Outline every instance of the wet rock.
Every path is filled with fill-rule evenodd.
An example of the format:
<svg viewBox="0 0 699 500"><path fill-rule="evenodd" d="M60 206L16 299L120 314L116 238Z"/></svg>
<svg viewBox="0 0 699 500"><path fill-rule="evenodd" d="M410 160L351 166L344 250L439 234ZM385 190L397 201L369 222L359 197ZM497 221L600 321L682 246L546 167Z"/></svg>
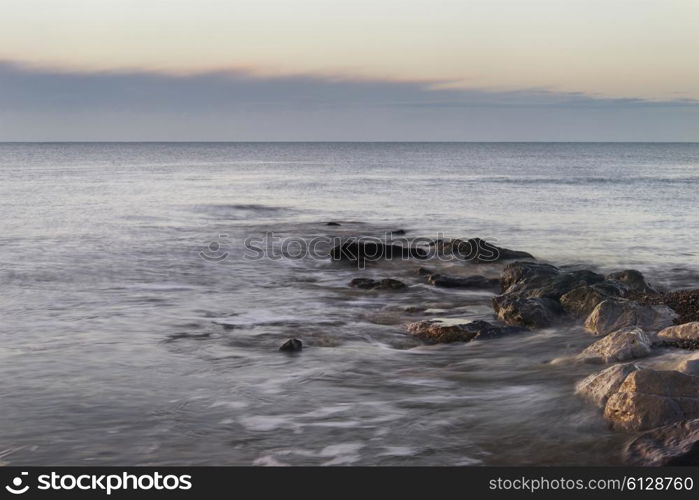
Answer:
<svg viewBox="0 0 699 500"><path fill-rule="evenodd" d="M527 286L532 288L543 284L559 274L559 269L553 265L533 262L516 262L506 265L501 274L500 280L502 293L522 290Z"/></svg>
<svg viewBox="0 0 699 500"><path fill-rule="evenodd" d="M331 221L326 223L326 226L341 226L341 224L337 222Z"/></svg>
<svg viewBox="0 0 699 500"><path fill-rule="evenodd" d="M630 441L624 449L624 459L629 465L644 466L676 466L699 465L699 419L679 422L648 431Z"/></svg>
<svg viewBox="0 0 699 500"><path fill-rule="evenodd" d="M455 239L441 239L431 242L431 246L435 248L439 254L446 255L453 255L461 259L474 263L490 263L508 260L535 258L527 252L513 250L506 248L497 246L492 243L480 238L472 238L467 240Z"/></svg>
<svg viewBox="0 0 699 500"><path fill-rule="evenodd" d="M366 278L356 278L350 281L349 286L362 289L371 290L398 290L406 288L406 284L398 280L388 278L379 280L377 280Z"/></svg>
<svg viewBox="0 0 699 500"><path fill-rule="evenodd" d="M399 236L406 235L407 233L406 231L402 229L398 229L398 230L391 231L391 233L390 234L394 236Z"/></svg>
<svg viewBox="0 0 699 500"><path fill-rule="evenodd" d="M378 241L367 241L354 239L344 242L333 247L330 253L331 259L337 261L344 261L363 266L368 262L374 262L382 260L421 258L426 258L426 252L418 248L404 247L400 245L388 244Z"/></svg>
<svg viewBox="0 0 699 500"><path fill-rule="evenodd" d="M672 324L676 314L666 306L652 306L640 304L638 302L621 299L613 299L609 298L599 303L585 321L585 328L595 335L601 336L625 328L638 327L653 335L658 331Z"/></svg>
<svg viewBox="0 0 699 500"><path fill-rule="evenodd" d="M461 318L436 318L434 319L417 322L407 325L407 331L416 337L428 342L433 343L467 342L476 339L482 339L499 337L510 334L523 332L523 329L494 325L485 321L478 320L474 321Z"/></svg>
<svg viewBox="0 0 699 500"><path fill-rule="evenodd" d="M633 372L628 375L615 394L610 396L605 407L604 415L616 427L621 429L639 431L670 424L677 421L699 417L699 377L688 375L675 371L658 371L650 369L642 369Z"/></svg>
<svg viewBox="0 0 699 500"><path fill-rule="evenodd" d="M619 388L629 374L638 369L633 363L621 364L612 366L598 373L592 374L576 384L575 393L589 400L602 409L611 395L617 392Z"/></svg>
<svg viewBox="0 0 699 500"><path fill-rule="evenodd" d="M516 326L521 326L533 328L541 328L550 326L562 312L561 306L557 301L547 298L524 298L514 295L501 295L493 298L492 303L498 318L509 325Z"/></svg>
<svg viewBox="0 0 699 500"><path fill-rule="evenodd" d="M608 274L606 278L609 280L616 280L624 284L630 291L638 293L657 293L645 280L644 276L638 270L623 270L625 271L616 272Z"/></svg>
<svg viewBox="0 0 699 500"><path fill-rule="evenodd" d="M438 287L451 288L476 289L497 289L499 283L499 279L492 279L479 275L464 277L449 276L440 274L431 274L428 279L431 284Z"/></svg>
<svg viewBox="0 0 699 500"><path fill-rule="evenodd" d="M680 360L677 364L675 368L676 370L689 375L699 376L699 353L693 353Z"/></svg>
<svg viewBox="0 0 699 500"><path fill-rule="evenodd" d="M565 294L574 289L583 285L591 285L605 279L600 275L589 270L567 271L562 271L552 265L526 262L516 262L505 267L501 276L501 286L504 294L514 294L524 297L537 297L558 300Z"/></svg>
<svg viewBox="0 0 699 500"><path fill-rule="evenodd" d="M651 343L644 331L638 328L620 330L611 333L589 346L581 353L580 358L586 362L601 363L608 363L626 361L632 359L645 357L649 355L651 351Z"/></svg>
<svg viewBox="0 0 699 500"><path fill-rule="evenodd" d="M687 340L697 342L699 342L699 321L668 327L660 331L657 335L659 339L672 341L679 340Z"/></svg>
<svg viewBox="0 0 699 500"><path fill-rule="evenodd" d="M297 352L302 350L303 346L302 341L296 338L292 338L287 340L280 346L279 350L285 352Z"/></svg>
<svg viewBox="0 0 699 500"><path fill-rule="evenodd" d="M608 298L621 297L625 297L628 291L624 285L620 282L612 280L608 280L588 285L582 285L567 292L560 297L561 304L566 312L575 317L587 317L599 303Z"/></svg>

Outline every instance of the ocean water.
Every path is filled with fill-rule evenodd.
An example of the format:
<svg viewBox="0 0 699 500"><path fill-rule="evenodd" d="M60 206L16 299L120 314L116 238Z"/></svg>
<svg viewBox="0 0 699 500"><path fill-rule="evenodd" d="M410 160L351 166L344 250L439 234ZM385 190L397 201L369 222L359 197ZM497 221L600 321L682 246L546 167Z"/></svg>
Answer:
<svg viewBox="0 0 699 500"><path fill-rule="evenodd" d="M642 270L653 284L664 289L699 287L699 144L504 144L400 143L92 144L0 144L0 396L0 464L290 464L295 465L618 464L626 435L610 431L598 412L572 394L575 382L600 367L549 363L552 359L577 353L594 340L576 324L489 341L425 347L405 334L404 324L430 316L406 312L406 306L431 307L440 315L493 320L489 293L435 289L420 279L412 262L381 263L358 271L316 256L297 256L295 250L310 242L351 235L382 235L401 228L411 237L483 237L555 264L583 266L602 272L631 268ZM409 283L407 291L392 293L357 291L346 286L353 277L394 277ZM449 264L451 273L499 275L499 266ZM287 337L301 337L306 349L291 357L276 349ZM246 241L264 247L253 259Z"/></svg>

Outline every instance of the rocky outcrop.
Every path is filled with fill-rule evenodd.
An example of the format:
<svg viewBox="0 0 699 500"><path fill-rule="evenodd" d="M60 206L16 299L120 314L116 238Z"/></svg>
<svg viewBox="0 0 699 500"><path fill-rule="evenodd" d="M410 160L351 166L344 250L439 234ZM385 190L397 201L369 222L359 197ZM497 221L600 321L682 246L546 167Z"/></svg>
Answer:
<svg viewBox="0 0 699 500"><path fill-rule="evenodd" d="M557 301L547 298L524 298L517 295L511 295L507 294L494 297L492 301L495 311L499 319L509 325L516 326L522 326L532 328L542 328L551 326L562 312L561 306Z"/></svg>
<svg viewBox="0 0 699 500"><path fill-rule="evenodd" d="M377 280L366 278L356 278L350 281L349 286L362 289L371 290L400 290L406 288L406 284L398 280L388 278L379 280Z"/></svg>
<svg viewBox="0 0 699 500"><path fill-rule="evenodd" d="M603 363L620 362L647 356L651 353L651 343L644 331L638 328L631 328L629 329L624 329L613 332L594 343L588 347L581 353L580 357L584 362Z"/></svg>
<svg viewBox="0 0 699 500"><path fill-rule="evenodd" d="M535 258L527 252L513 250L506 248L497 246L492 243L480 238L472 238L467 240L455 239L439 239L429 243L437 253L441 255L452 255L460 259L473 263L491 263L509 260Z"/></svg>
<svg viewBox="0 0 699 500"><path fill-rule="evenodd" d="M684 324L668 327L660 331L657 335L658 341L663 344L661 345L678 347L688 349L699 349L699 322L691 322Z"/></svg>
<svg viewBox="0 0 699 500"><path fill-rule="evenodd" d="M605 277L609 280L615 280L624 284L631 292L640 293L657 293L645 280L643 274L636 270L626 270L618 272L610 273Z"/></svg>
<svg viewBox="0 0 699 500"><path fill-rule="evenodd" d="M672 324L676 314L666 306L652 306L640 304L634 301L619 299L606 299L597 305L587 318L585 322L585 328L595 335L602 336L620 329L638 327L652 335L656 332Z"/></svg>
<svg viewBox="0 0 699 500"><path fill-rule="evenodd" d="M587 377L576 384L575 393L589 400L602 409L611 395L617 392L624 381L629 374L637 369L636 365L630 364L618 364Z"/></svg>
<svg viewBox="0 0 699 500"><path fill-rule="evenodd" d="M468 277L450 276L436 273L428 276L428 282L433 285L438 287L449 288L476 289L486 289L493 290L497 289L499 283L499 279L491 279L480 275L466 276Z"/></svg>
<svg viewBox="0 0 699 500"><path fill-rule="evenodd" d="M699 418L699 377L688 375L675 371L659 371L648 369L641 369L629 374L616 392L609 397L605 406L604 415L615 428L634 431L644 430L666 425L683 420Z"/></svg>
<svg viewBox="0 0 699 500"><path fill-rule="evenodd" d="M629 465L646 466L676 466L699 465L699 419L679 422L645 432L629 442L624 449L624 459Z"/></svg>
<svg viewBox="0 0 699 500"><path fill-rule="evenodd" d="M575 317L587 317L599 303L609 298L625 297L628 291L622 283L614 280L606 280L590 285L582 285L571 290L560 297L560 301L562 306L566 312Z"/></svg>
<svg viewBox="0 0 699 500"><path fill-rule="evenodd" d="M407 330L414 336L430 343L468 342L472 340L500 337L506 335L516 333L520 333L525 330L504 326L500 326L494 325L485 321L478 320L474 321L461 318L435 318L433 319L407 324Z"/></svg>
<svg viewBox="0 0 699 500"><path fill-rule="evenodd" d="M377 240L367 240L353 239L344 242L333 247L330 252L331 259L335 261L343 261L363 266L368 262L375 262L383 260L402 259L420 259L428 257L426 252L420 248L404 247L400 245L383 243Z"/></svg>

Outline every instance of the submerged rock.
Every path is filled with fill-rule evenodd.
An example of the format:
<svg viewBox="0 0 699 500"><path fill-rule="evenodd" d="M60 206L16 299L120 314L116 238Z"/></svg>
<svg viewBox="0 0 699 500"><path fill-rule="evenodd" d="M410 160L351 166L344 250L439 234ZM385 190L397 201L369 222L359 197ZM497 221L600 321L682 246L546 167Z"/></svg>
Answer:
<svg viewBox="0 0 699 500"><path fill-rule="evenodd" d="M499 279L492 279L479 275L475 275L466 277L450 276L439 274L433 274L429 276L428 281L433 285L438 287L451 288L476 289L497 289L499 283Z"/></svg>
<svg viewBox="0 0 699 500"><path fill-rule="evenodd" d="M302 341L296 338L292 338L287 340L280 346L279 350L285 352L297 352L302 350L303 346Z"/></svg>
<svg viewBox="0 0 699 500"><path fill-rule="evenodd" d="M582 285L567 292L560 297L560 301L565 311L575 317L587 317L599 303L609 298L614 298L625 297L628 291L624 285L620 282L612 280L608 280L588 285Z"/></svg>
<svg viewBox="0 0 699 500"><path fill-rule="evenodd" d="M624 284L630 291L638 293L657 293L645 280L644 276L638 270L626 270L618 272L610 273L605 277L609 280L616 280Z"/></svg>
<svg viewBox="0 0 699 500"><path fill-rule="evenodd" d="M624 449L624 459L629 465L646 466L676 466L699 465L699 419L679 422L648 431L630 441Z"/></svg>
<svg viewBox="0 0 699 500"><path fill-rule="evenodd" d="M651 351L651 343L644 331L638 328L632 328L630 329L624 329L613 332L589 346L582 352L580 356L584 361L589 362L605 363L626 361L631 359L644 357L649 355Z"/></svg>
<svg viewBox="0 0 699 500"><path fill-rule="evenodd" d="M480 238L472 238L467 240L455 239L441 239L433 241L430 245L434 247L440 255L453 255L461 259L474 263L490 263L508 260L535 258L527 252L513 250L506 248L497 246L487 241Z"/></svg>
<svg viewBox="0 0 699 500"><path fill-rule="evenodd" d="M337 245L332 248L330 254L332 260L349 262L355 264L363 265L367 262L376 262L381 260L422 258L426 258L426 252L420 248L405 247L393 244L388 244L378 241L367 241L354 239Z"/></svg>
<svg viewBox="0 0 699 500"><path fill-rule="evenodd" d="M388 278L379 280L377 280L366 278L356 278L350 281L349 286L362 289L373 290L398 290L406 288L406 284L398 280Z"/></svg>
<svg viewBox="0 0 699 500"><path fill-rule="evenodd" d="M638 327L652 334L672 324L676 314L666 306L652 306L640 304L638 302L621 299L606 299L597 305L587 318L585 322L585 328L595 335L603 336L620 329Z"/></svg>
<svg viewBox="0 0 699 500"><path fill-rule="evenodd" d="M420 339L433 343L467 342L476 339L481 339L499 337L504 335L523 332L525 330L504 326L499 326L480 320L471 320L460 318L436 318L408 324L407 327L408 332Z"/></svg>
<svg viewBox="0 0 699 500"><path fill-rule="evenodd" d="M603 408L611 395L617 392L619 388L629 374L638 369L633 363L615 365L600 372L590 375L576 384L575 393L591 401L598 407Z"/></svg>
<svg viewBox="0 0 699 500"><path fill-rule="evenodd" d="M699 377L688 375L675 371L658 371L650 369L640 369L629 374L616 392L610 396L605 406L604 415L617 429L639 431L670 424L681 420L699 418Z"/></svg>
<svg viewBox="0 0 699 500"><path fill-rule="evenodd" d="M536 328L548 327L555 321L556 317L562 313L561 305L556 301L548 298L524 298L514 295L507 295L494 296L492 300L493 306L499 319L509 325Z"/></svg>
<svg viewBox="0 0 699 500"><path fill-rule="evenodd" d="M341 226L341 224L337 222L331 221L326 223L326 226Z"/></svg>

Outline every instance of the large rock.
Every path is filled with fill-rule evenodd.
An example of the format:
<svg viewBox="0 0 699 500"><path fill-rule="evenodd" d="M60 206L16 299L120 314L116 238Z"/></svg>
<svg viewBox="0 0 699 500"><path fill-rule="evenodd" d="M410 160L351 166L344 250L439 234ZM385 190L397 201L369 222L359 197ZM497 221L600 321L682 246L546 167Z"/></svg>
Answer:
<svg viewBox="0 0 699 500"><path fill-rule="evenodd" d="M606 299L597 305L587 318L584 327L595 335L602 336L623 328L638 327L652 334L672 324L676 314L668 306L654 305L644 305L637 302L621 299Z"/></svg>
<svg viewBox="0 0 699 500"><path fill-rule="evenodd" d="M455 239L439 239L432 242L431 244L438 253L444 255L452 255L472 263L491 263L506 260L522 259L529 258L534 259L532 255L526 252L513 250L497 246L492 243L480 238L472 238L467 240Z"/></svg>
<svg viewBox="0 0 699 500"><path fill-rule="evenodd" d="M343 261L363 266L368 262L376 262L382 260L393 260L417 258L417 259L426 258L428 254L423 250L418 248L404 247L400 245L384 243L378 240L370 239L351 239L333 247L330 252L331 259L335 261Z"/></svg>
<svg viewBox="0 0 699 500"><path fill-rule="evenodd" d="M520 333L524 331L523 329L494 325L485 321L478 320L474 321L461 318L433 318L435 319L426 320L408 324L407 327L408 332L421 339L430 343L439 343L466 342L477 339L493 338L515 333Z"/></svg>
<svg viewBox="0 0 699 500"><path fill-rule="evenodd" d="M406 288L406 284L398 280L387 278L379 280L376 280L368 278L356 278L350 281L349 286L362 289L373 290L400 290Z"/></svg>
<svg viewBox="0 0 699 500"><path fill-rule="evenodd" d="M613 332L587 347L580 355L581 359L587 362L606 363L626 361L632 359L645 357L649 355L651 351L651 343L644 331L638 328L633 328L629 329L624 329Z"/></svg>
<svg viewBox="0 0 699 500"><path fill-rule="evenodd" d="M644 276L638 270L623 270L625 271L616 272L608 274L606 278L609 280L617 280L624 284L630 291L638 293L657 293L645 280Z"/></svg>
<svg viewBox="0 0 699 500"><path fill-rule="evenodd" d="M522 298L516 295L507 295L493 296L493 306L499 319L509 325L533 328L538 328L547 327L553 324L556 319L562 312L561 306L557 301L547 298Z"/></svg>
<svg viewBox="0 0 699 500"><path fill-rule="evenodd" d="M665 344L684 348L693 349L699 348L699 321L692 322L668 327L660 331L657 335L658 340Z"/></svg>
<svg viewBox="0 0 699 500"><path fill-rule="evenodd" d="M619 387L618 391L609 397L603 414L617 428L638 431L670 424L682 420L691 419L699 417L699 377L688 375L675 371L658 371L650 369L642 369L630 373Z"/></svg>
<svg viewBox="0 0 699 500"><path fill-rule="evenodd" d="M678 362L675 368L676 370L689 375L699 376L699 353L694 352L685 357Z"/></svg>
<svg viewBox="0 0 699 500"><path fill-rule="evenodd" d="M601 281L605 278L600 275L588 270L568 271L562 271L555 267L547 264L524 262L515 262L505 267L501 275L501 287L503 294L517 295L521 297L528 297L547 298L558 300L566 293L582 285L590 285Z"/></svg>
<svg viewBox="0 0 699 500"><path fill-rule="evenodd" d="M502 292L517 291L513 287L518 284L517 289L522 288L526 284L532 287L544 283L560 273L559 269L553 265L535 262L516 262L506 265L501 274L500 282Z"/></svg>
<svg viewBox="0 0 699 500"><path fill-rule="evenodd" d="M624 285L620 282L612 280L606 280L590 285L581 285L564 294L560 297L560 301L565 311L575 317L587 317L599 303L609 298L616 297L625 297L628 291Z"/></svg>
<svg viewBox="0 0 699 500"><path fill-rule="evenodd" d="M629 374L638 368L633 364L630 363L626 364L620 364L612 366L598 373L590 375L576 384L575 393L591 401L600 408L604 407L609 397L616 392Z"/></svg>
<svg viewBox="0 0 699 500"><path fill-rule="evenodd" d="M645 432L632 440L626 446L624 452L625 461L630 465L645 466L676 466L699 465L699 419L675 423Z"/></svg>

